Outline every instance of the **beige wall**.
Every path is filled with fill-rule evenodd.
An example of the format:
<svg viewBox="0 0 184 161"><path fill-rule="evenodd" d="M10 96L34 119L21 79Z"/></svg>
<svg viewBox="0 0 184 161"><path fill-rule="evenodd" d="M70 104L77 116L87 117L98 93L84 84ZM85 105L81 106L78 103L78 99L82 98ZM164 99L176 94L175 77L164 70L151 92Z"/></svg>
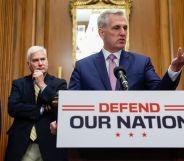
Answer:
<svg viewBox="0 0 184 161"><path fill-rule="evenodd" d="M0 161L3 158L7 141L6 131L9 127L12 120L10 118L7 114L7 101L12 79L14 79L29 73L26 62L26 55L25 55L27 48L34 44L43 45L48 49L49 69L49 73L57 76L57 71L59 66L62 66L63 70L63 77L68 81L73 68L72 59L72 32L71 19L69 11L69 2L66 0L0 0L0 79L0 89L2 109L3 131L0 137ZM130 17L130 50L145 54L151 57L156 70L160 76L163 76L173 56L175 56L178 46L184 47L184 0L133 0L133 5ZM71 160L77 160L79 153L75 151L72 151ZM183 75L182 78L179 89L184 89ZM89 158L82 160L90 160ZM165 160L172 160L169 158ZM116 160L121 160L117 158Z"/></svg>

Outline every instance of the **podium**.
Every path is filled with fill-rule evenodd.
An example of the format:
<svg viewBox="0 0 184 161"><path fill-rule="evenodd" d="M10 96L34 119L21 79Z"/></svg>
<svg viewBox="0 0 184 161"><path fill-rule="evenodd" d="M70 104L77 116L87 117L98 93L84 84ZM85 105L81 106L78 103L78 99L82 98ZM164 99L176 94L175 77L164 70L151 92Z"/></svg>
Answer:
<svg viewBox="0 0 184 161"><path fill-rule="evenodd" d="M184 150L183 152L184 142L183 136L184 136L184 91L60 91L59 94L58 117L57 147L66 148L70 149L71 153L71 160L149 160L183 160Z"/></svg>

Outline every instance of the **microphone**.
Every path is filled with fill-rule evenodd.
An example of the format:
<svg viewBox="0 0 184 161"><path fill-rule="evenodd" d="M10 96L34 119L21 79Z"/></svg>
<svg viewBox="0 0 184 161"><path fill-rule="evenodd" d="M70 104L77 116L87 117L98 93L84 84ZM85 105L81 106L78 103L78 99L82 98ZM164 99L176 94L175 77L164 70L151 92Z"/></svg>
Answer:
<svg viewBox="0 0 184 161"><path fill-rule="evenodd" d="M115 67L114 70L114 74L117 79L119 79L121 85L121 89L124 90L128 90L128 84L125 69L124 71L123 67L119 66L120 67Z"/></svg>

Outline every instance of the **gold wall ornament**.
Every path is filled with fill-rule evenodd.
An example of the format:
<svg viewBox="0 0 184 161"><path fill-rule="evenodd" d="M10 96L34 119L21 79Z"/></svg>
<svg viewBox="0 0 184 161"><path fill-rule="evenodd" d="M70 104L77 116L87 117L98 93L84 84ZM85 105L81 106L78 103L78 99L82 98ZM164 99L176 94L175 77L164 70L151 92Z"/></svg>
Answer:
<svg viewBox="0 0 184 161"><path fill-rule="evenodd" d="M102 3L114 5L127 5L127 4L131 5L132 1L133 0L70 0L71 7L72 6L77 6L90 5L98 3Z"/></svg>
<svg viewBox="0 0 184 161"><path fill-rule="evenodd" d="M76 60L79 60L87 56L97 52L103 47L103 43L101 39L98 34L96 19L97 21L97 16L105 10L110 9L117 10L121 10L124 12L127 19L129 26L129 19L131 11L132 5L132 0L70 0L70 11L72 18L72 42L73 62L74 64ZM125 49L128 50L129 48L129 30L127 34L127 39Z"/></svg>
<svg viewBox="0 0 184 161"><path fill-rule="evenodd" d="M70 0L71 7L72 6L78 6L89 5L98 3L100 0Z"/></svg>

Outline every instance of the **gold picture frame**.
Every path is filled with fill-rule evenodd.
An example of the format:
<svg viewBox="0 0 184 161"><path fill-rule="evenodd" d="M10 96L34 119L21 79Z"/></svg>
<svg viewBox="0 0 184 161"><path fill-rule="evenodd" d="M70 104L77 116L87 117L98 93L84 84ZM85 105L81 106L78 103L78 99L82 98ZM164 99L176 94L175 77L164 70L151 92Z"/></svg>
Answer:
<svg viewBox="0 0 184 161"><path fill-rule="evenodd" d="M72 50L73 56L72 54L73 59L73 63L75 63L75 61L92 54L96 52L94 51L99 49L102 42L100 41L103 41L98 38L98 34L96 34L97 26L95 23L95 21L100 13L107 9L113 9L122 10L124 11L129 25L129 19L131 11L132 4L132 0L70 0L70 11L72 18ZM129 31L128 31L126 47L125 48L127 51L129 48Z"/></svg>

